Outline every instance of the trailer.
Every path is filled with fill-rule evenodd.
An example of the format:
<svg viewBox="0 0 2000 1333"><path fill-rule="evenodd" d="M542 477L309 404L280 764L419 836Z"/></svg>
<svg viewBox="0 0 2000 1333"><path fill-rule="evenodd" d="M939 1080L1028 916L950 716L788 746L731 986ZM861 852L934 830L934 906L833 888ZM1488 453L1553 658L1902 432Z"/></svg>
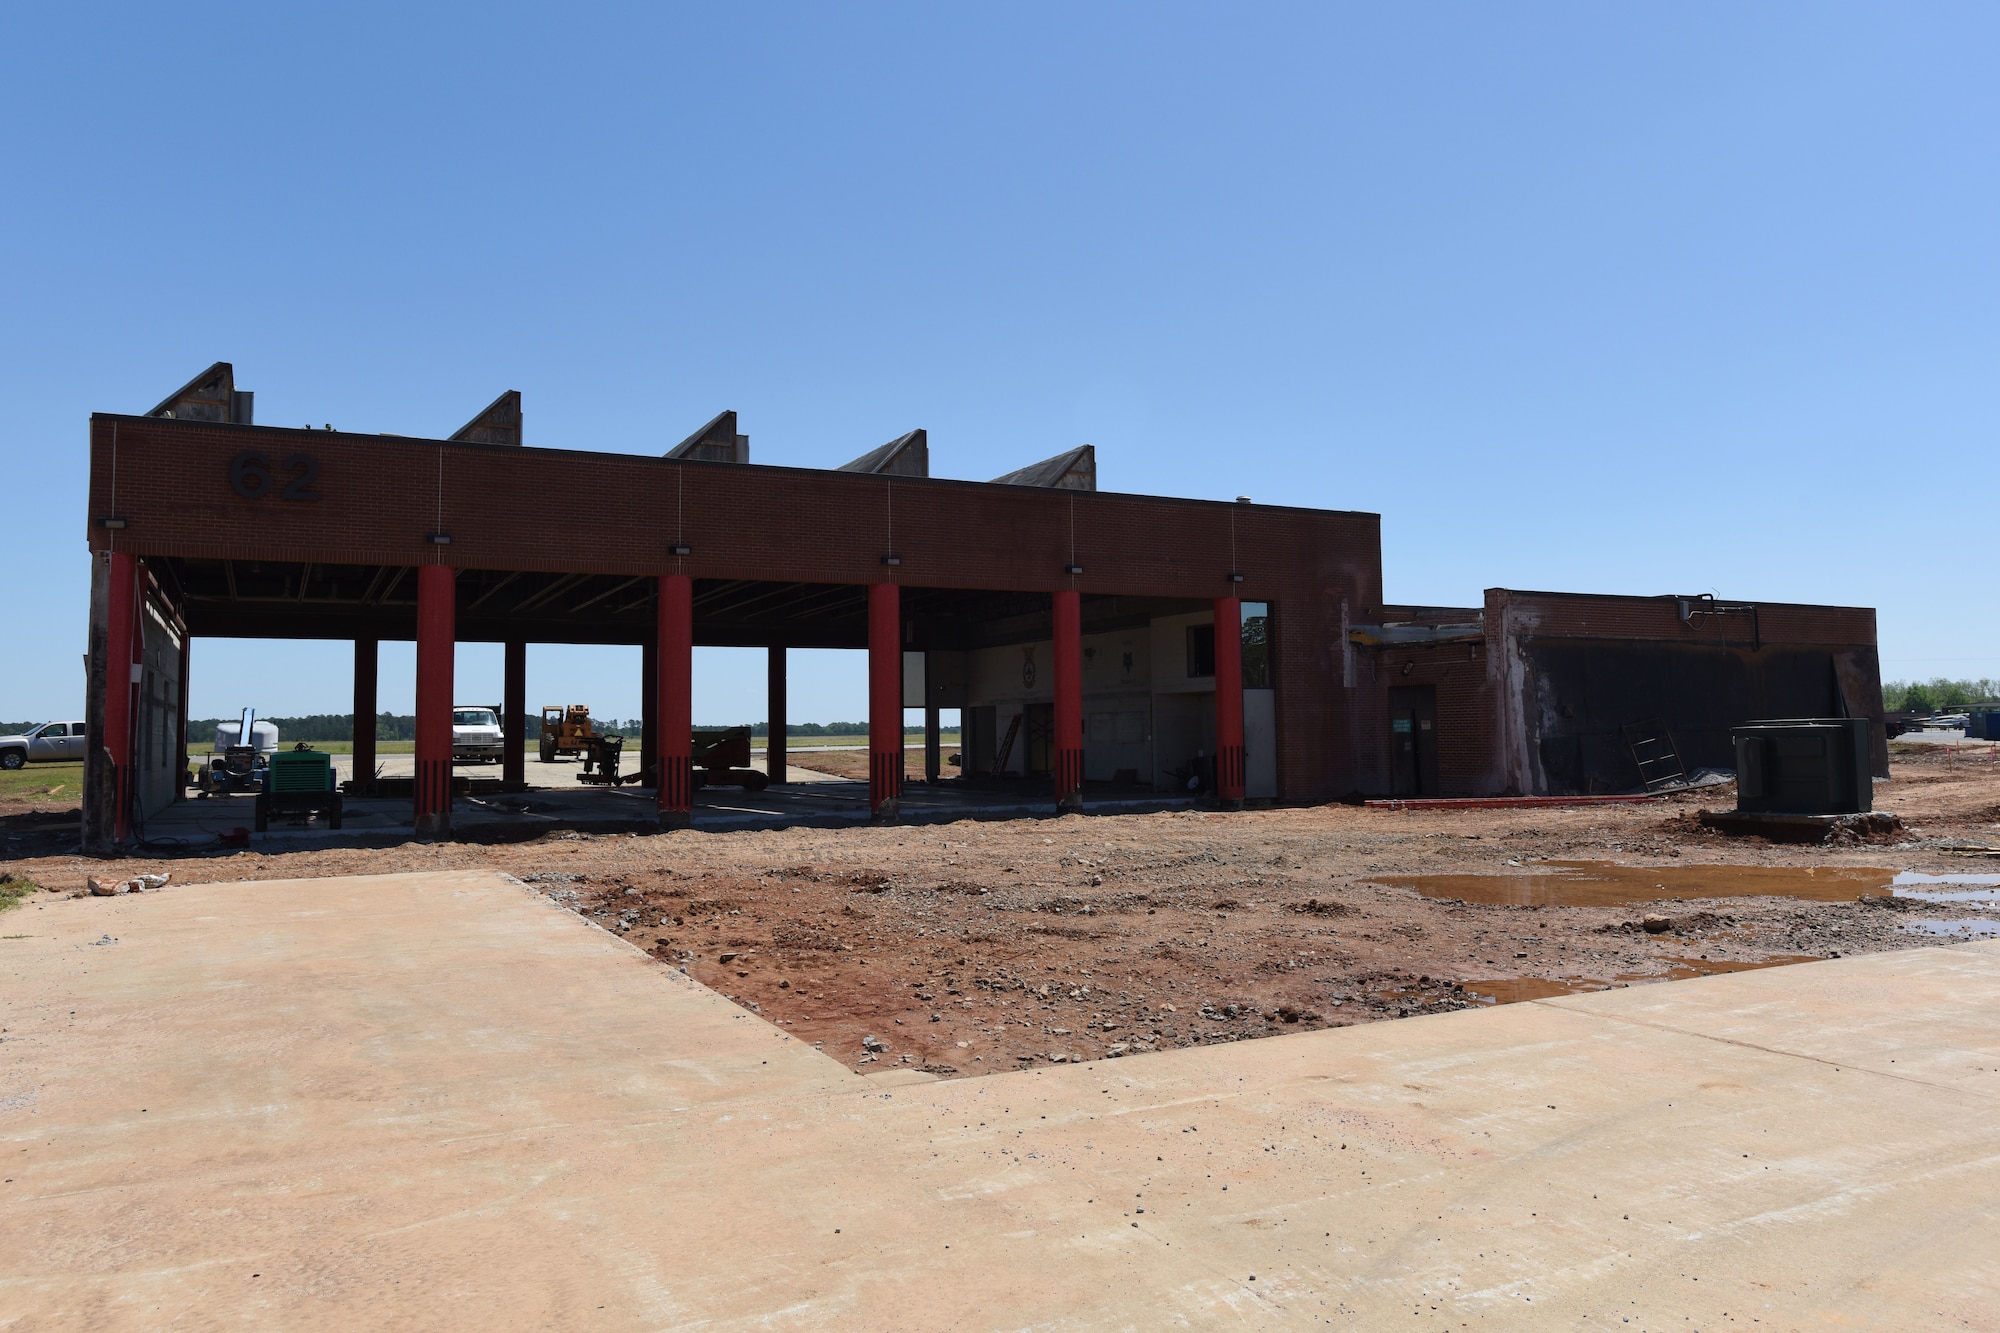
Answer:
<svg viewBox="0 0 2000 1333"><path fill-rule="evenodd" d="M692 734L693 782L694 788L736 786L751 791L762 791L770 785L767 773L750 767L751 727L740 726L723 729L696 730ZM657 776L649 766L625 776L620 773L623 738L618 736L591 736L584 740L584 771L577 776L577 782L593 785L657 785Z"/></svg>

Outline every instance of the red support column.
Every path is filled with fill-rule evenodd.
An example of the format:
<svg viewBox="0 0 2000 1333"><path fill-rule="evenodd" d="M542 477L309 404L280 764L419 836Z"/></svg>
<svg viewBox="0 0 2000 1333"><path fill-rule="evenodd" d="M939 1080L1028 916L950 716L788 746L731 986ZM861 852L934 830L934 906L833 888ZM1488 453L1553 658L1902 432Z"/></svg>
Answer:
<svg viewBox="0 0 2000 1333"><path fill-rule="evenodd" d="M766 769L770 784L786 783L788 772L788 752L786 726L787 649L781 643L768 647L767 676L767 722Z"/></svg>
<svg viewBox="0 0 2000 1333"><path fill-rule="evenodd" d="M657 788L658 732L657 704L658 696L659 665L657 649L657 635L649 635L641 640L642 658L640 773L650 772L654 775L648 780Z"/></svg>
<svg viewBox="0 0 2000 1333"><path fill-rule="evenodd" d="M927 704L924 711L924 758L926 783L934 785L940 781L942 763L940 710L936 705ZM928 674L925 681L928 688Z"/></svg>
<svg viewBox="0 0 2000 1333"><path fill-rule="evenodd" d="M121 846L132 839L133 721L136 715L137 671L134 666L140 659L138 564L135 556L114 550L109 556L103 745L112 765L113 840Z"/></svg>
<svg viewBox="0 0 2000 1333"><path fill-rule="evenodd" d="M374 637L356 638L354 645L352 741L352 781L356 795L373 795L376 768L378 712L379 643Z"/></svg>
<svg viewBox="0 0 2000 1333"><path fill-rule="evenodd" d="M1215 714L1216 740L1216 782L1218 798L1225 808L1241 809L1245 790L1244 727L1242 680L1242 637L1240 600L1232 596L1214 599Z"/></svg>
<svg viewBox="0 0 2000 1333"><path fill-rule="evenodd" d="M869 589L869 675L870 813L879 820L893 820L898 817L904 757L902 648L899 587L892 583L875 583Z"/></svg>
<svg viewBox="0 0 2000 1333"><path fill-rule="evenodd" d="M1080 594L1073 588L1053 593L1053 701L1055 794L1058 813L1082 811L1083 760L1083 722L1081 689Z"/></svg>
<svg viewBox="0 0 2000 1333"><path fill-rule="evenodd" d="M183 627L180 648L176 754L177 764L173 798L177 801L185 798L188 772L189 674L191 663L191 639Z"/></svg>
<svg viewBox="0 0 2000 1333"><path fill-rule="evenodd" d="M505 643L503 662L503 710L502 725L504 749L502 768L503 786L511 791L525 788L525 688L526 642L518 639L510 639Z"/></svg>
<svg viewBox="0 0 2000 1333"><path fill-rule="evenodd" d="M659 580L656 659L655 744L658 765L657 798L661 827L686 828L691 822L693 781L692 746L692 578L685 574L665 574Z"/></svg>
<svg viewBox="0 0 2000 1333"><path fill-rule="evenodd" d="M415 781L414 823L418 837L446 837L450 831L453 734L452 729L455 653L455 569L435 563L419 567L417 623Z"/></svg>

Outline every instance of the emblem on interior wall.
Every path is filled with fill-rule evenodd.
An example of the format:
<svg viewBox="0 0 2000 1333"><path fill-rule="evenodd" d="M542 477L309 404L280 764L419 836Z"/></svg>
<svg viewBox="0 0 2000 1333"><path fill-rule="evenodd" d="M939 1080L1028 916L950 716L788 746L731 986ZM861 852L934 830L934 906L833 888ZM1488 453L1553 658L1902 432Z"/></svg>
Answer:
<svg viewBox="0 0 2000 1333"><path fill-rule="evenodd" d="M1023 687L1029 689L1034 687L1037 676L1037 671L1033 656L1033 647L1024 648L1024 658L1021 675Z"/></svg>

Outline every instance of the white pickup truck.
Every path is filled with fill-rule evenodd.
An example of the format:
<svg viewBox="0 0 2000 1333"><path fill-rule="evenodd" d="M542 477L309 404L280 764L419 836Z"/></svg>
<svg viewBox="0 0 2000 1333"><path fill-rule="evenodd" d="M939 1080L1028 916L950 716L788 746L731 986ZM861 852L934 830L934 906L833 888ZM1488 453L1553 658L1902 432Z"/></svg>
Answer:
<svg viewBox="0 0 2000 1333"><path fill-rule="evenodd" d="M17 770L32 762L79 761L86 757L87 735L85 722L48 722L29 728L24 734L0 737L0 769Z"/></svg>
<svg viewBox="0 0 2000 1333"><path fill-rule="evenodd" d="M457 705L453 714L453 760L463 762L500 762L504 755L504 737L497 711L493 707Z"/></svg>

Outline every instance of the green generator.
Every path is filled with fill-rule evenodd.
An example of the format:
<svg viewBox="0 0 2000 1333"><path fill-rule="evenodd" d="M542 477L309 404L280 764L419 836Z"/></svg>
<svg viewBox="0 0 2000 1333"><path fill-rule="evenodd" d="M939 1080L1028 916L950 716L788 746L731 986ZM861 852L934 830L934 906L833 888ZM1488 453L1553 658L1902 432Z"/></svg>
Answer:
<svg viewBox="0 0 2000 1333"><path fill-rule="evenodd" d="M272 815L299 816L309 821L314 815L323 815L330 829L340 829L342 822L342 800L330 756L301 743L292 750L273 753L269 758L263 790L257 798L254 827L260 832L266 831Z"/></svg>

